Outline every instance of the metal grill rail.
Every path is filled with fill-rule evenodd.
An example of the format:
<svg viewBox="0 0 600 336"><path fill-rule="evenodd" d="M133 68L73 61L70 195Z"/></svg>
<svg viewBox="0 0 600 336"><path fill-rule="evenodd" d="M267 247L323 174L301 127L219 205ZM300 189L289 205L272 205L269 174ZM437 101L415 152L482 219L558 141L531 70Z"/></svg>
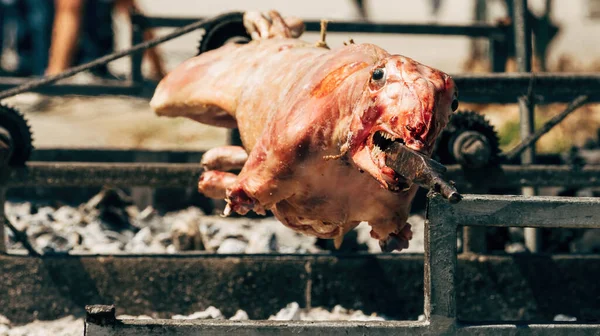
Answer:
<svg viewBox="0 0 600 336"><path fill-rule="evenodd" d="M97 186L108 185L126 187L137 186L160 187L181 187L186 188L195 185L203 169L194 163L115 163L31 162L24 168L12 169L4 187L8 188L25 187ZM466 186L470 183L484 184L488 187L497 188L516 188L526 186L551 187L589 187L600 186L600 166L587 166L579 170L573 170L571 166L549 165L534 165L528 166L510 165L502 166L500 174L481 180L472 180L472 176L457 165L448 166L447 177L457 183L459 187Z"/></svg>
<svg viewBox="0 0 600 336"><path fill-rule="evenodd" d="M537 227L542 228L600 228L600 199L589 198L538 197L512 196L466 195L462 202L452 205L440 197L430 198L425 230L425 242L424 303L426 322L395 321L391 322L336 322L212 321L140 320L115 320L114 309L109 306L89 307L85 325L85 336L108 335L163 335L167 334L190 335L202 332L211 335L230 335L233 331L237 335L295 335L302 332L319 335L387 335L393 332L401 332L408 335L436 334L441 335L570 335L597 335L600 331L600 324L554 323L550 324L508 323L470 324L456 319L456 294L455 279L457 259L457 229L460 225Z"/></svg>
<svg viewBox="0 0 600 336"><path fill-rule="evenodd" d="M516 103L519 97L527 94L532 85L535 104L566 103L571 102L576 96L587 95L590 103L600 102L600 74L575 74L563 73L557 74L541 73L533 75L526 73L507 73L503 74L481 74L473 75L457 74L451 75L460 89L460 101L467 103ZM142 83L127 81L108 81L104 84L99 83L91 85L77 84L58 84L37 88L30 91L51 95L86 95L90 96L111 95L121 95L145 98L151 98L155 89L155 84L146 82ZM0 91L25 83L28 80L15 78L0 78Z"/></svg>

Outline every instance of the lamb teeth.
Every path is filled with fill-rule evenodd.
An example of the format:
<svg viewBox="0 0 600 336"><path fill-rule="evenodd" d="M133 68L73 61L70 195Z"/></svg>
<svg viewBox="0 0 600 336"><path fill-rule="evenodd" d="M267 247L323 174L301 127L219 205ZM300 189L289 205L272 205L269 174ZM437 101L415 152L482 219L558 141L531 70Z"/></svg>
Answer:
<svg viewBox="0 0 600 336"><path fill-rule="evenodd" d="M378 146L374 146L371 152L371 153L373 157L377 157L378 155L382 153L382 151Z"/></svg>
<svg viewBox="0 0 600 336"><path fill-rule="evenodd" d="M395 141L396 137L391 134L386 132L381 131L382 137L389 140L394 141Z"/></svg>

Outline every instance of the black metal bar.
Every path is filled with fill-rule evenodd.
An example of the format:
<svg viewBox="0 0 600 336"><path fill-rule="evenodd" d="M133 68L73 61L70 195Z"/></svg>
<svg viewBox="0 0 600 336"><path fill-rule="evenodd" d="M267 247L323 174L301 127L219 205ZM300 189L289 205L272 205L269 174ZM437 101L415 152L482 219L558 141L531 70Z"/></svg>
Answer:
<svg viewBox="0 0 600 336"><path fill-rule="evenodd" d="M462 185L466 188L471 188L473 184L489 188L518 188L526 186L547 187L568 187L579 188L600 186L600 167L596 166L587 166L580 170L574 171L571 166L561 165L532 165L528 166L512 165L507 165L501 166L496 172L486 171L487 175L482 178L473 176L472 172L466 172L458 166L448 166L447 178L456 182L457 186L460 192Z"/></svg>
<svg viewBox="0 0 600 336"><path fill-rule="evenodd" d="M184 164L148 163L100 163L54 162L29 162L25 168L16 168L12 170L6 184L7 188L24 187L99 186L105 185L167 187L189 187L195 185L202 170L199 164L194 163ZM600 166L588 166L574 172L570 166L550 166L538 165L523 167L518 165L502 166L500 172L496 175L488 176L484 181L472 180L470 173L465 173L460 166L454 165L448 167L446 178L455 181L459 190L464 185L467 189L471 183L485 184L489 187L506 188L518 188L524 186L532 186L547 187L552 186L575 187L585 187L600 186Z"/></svg>
<svg viewBox="0 0 600 336"><path fill-rule="evenodd" d="M479 75L457 74L452 76L460 90L460 101L475 103L516 103L520 96L527 95L532 81L532 75L527 73L505 73L503 74L493 74ZM589 102L600 102L600 73L581 75L566 73L555 74L543 73L535 73L535 89L531 98L536 104L560 103L570 103L574 97L581 95L589 95Z"/></svg>
<svg viewBox="0 0 600 336"><path fill-rule="evenodd" d="M510 73L494 74L456 74L452 76L460 90L460 101L467 103L516 103L519 96L527 94L531 80L531 74ZM535 91L532 99L538 104L561 103L570 103L574 97L587 94L589 103L600 102L600 74L575 74L563 73L557 74L541 73L535 75ZM106 81L102 83L88 85L66 84L56 84L49 86L32 89L31 91L51 95L120 95L150 97L154 94L155 84L146 82L142 86L126 81ZM23 79L0 77L0 90L8 89L27 82Z"/></svg>
<svg viewBox="0 0 600 336"><path fill-rule="evenodd" d="M3 186L0 189L0 254L2 254L6 253L6 242L5 221L7 220L5 216L5 200L6 190Z"/></svg>
<svg viewBox="0 0 600 336"><path fill-rule="evenodd" d="M517 71L524 73L530 73L532 60L532 32L530 28L530 23L528 19L528 0L513 0L513 11L515 43L515 48L517 67ZM532 98L534 81L533 83L533 77L526 95L518 97L518 102L520 114L520 137L523 142L535 132L535 102ZM541 243L541 235L537 230L529 228L525 228L525 244L530 251L535 252L539 251ZM535 141L525 148L527 149L522 150L521 159L521 163L527 165L535 163ZM533 188L527 187L522 190L523 195L534 196L538 192Z"/></svg>
<svg viewBox="0 0 600 336"><path fill-rule="evenodd" d="M453 328L456 321L456 299L455 280L457 249L457 225L447 220L443 213L438 212L439 207L428 207L424 233L424 255L425 259L424 266L424 291L425 297L424 306L426 319L438 328L445 329Z"/></svg>
<svg viewBox="0 0 600 336"><path fill-rule="evenodd" d="M328 32L370 33L391 34L413 34L436 35L453 35L477 37L487 37L494 36L501 37L505 36L510 28L506 26L483 24L461 25L437 24L418 24L371 22L330 21L327 28ZM193 22L205 19L203 18L178 18L156 17L145 17L141 15L137 15L131 18L135 21L143 20L145 25L150 28L169 27L174 28L184 26ZM320 21L314 20L305 20L306 31L313 32L320 32Z"/></svg>
<svg viewBox="0 0 600 336"><path fill-rule="evenodd" d="M504 72L506 67L506 63L508 59L508 54L507 39L490 38L489 52L490 62L492 72L496 73L500 73Z"/></svg>
<svg viewBox="0 0 600 336"><path fill-rule="evenodd" d="M143 82L142 66L144 54L140 52L138 53L134 53L130 56L131 64L131 79L133 83L139 83ZM132 21L131 30L132 45L143 43L143 39L144 27L137 22Z"/></svg>
<svg viewBox="0 0 600 336"><path fill-rule="evenodd" d="M46 186L99 186L106 185L129 186L176 187L190 187L196 184L202 170L199 164L174 164L154 163L150 164L120 163L109 164L95 163L50 163L30 162L27 167L13 170L7 182L7 187Z"/></svg>
<svg viewBox="0 0 600 336"><path fill-rule="evenodd" d="M442 221L447 221L456 225L513 227L589 229L600 227L600 198L592 198L530 196L482 195L466 194L460 203L451 205L439 196L430 200L430 219L440 217Z"/></svg>
<svg viewBox="0 0 600 336"><path fill-rule="evenodd" d="M530 24L527 18L528 8L528 0L513 0L513 14L514 24L513 26L515 38L515 47L517 67L517 71L522 72L530 72L531 68L532 42Z"/></svg>
<svg viewBox="0 0 600 336"><path fill-rule="evenodd" d="M108 336L127 335L131 336L144 335L150 336L159 335L196 335L200 334L213 335L266 336L326 335L330 336L381 335L401 334L406 335L516 335L550 335L554 336L583 335L597 335L600 329L600 324L550 324L504 323L481 325L471 325L465 324L459 325L451 331L441 328L437 325L415 322L392 321L378 322L334 321L238 321L216 320L173 320L157 319L151 320L117 319L115 323L101 324L86 322L84 336L95 336L99 335Z"/></svg>
<svg viewBox="0 0 600 336"><path fill-rule="evenodd" d="M154 87L145 87L141 85L137 85L129 81L109 80L105 80L101 83L87 84L56 84L47 86L43 86L32 89L28 92L35 92L52 96L77 95L93 96L114 95L118 95L150 97L154 90ZM29 80L22 78L0 77L0 91L11 89L29 82Z"/></svg>
<svg viewBox="0 0 600 336"><path fill-rule="evenodd" d="M26 233L18 229L11 223L9 219L4 216L4 213L2 219L3 223L2 224L6 226L12 231L14 236L14 240L21 243L24 248L29 254L31 256L36 257L40 257L41 255L33 246L30 242L28 237ZM3 198L3 206L4 204L5 198ZM6 252L1 250L0 250L0 253Z"/></svg>

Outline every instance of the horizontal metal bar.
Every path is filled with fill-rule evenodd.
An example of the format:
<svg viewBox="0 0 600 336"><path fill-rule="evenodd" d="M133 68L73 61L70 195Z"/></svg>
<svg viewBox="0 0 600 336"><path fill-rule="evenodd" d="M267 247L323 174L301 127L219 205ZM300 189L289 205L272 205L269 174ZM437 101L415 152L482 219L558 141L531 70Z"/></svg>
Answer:
<svg viewBox="0 0 600 336"><path fill-rule="evenodd" d="M476 226L530 227L551 228L600 228L600 198L558 197L526 196L464 195L464 199L460 203L451 205L440 197L435 197L430 200L429 208L430 218L453 222L455 225Z"/></svg>
<svg viewBox="0 0 600 336"><path fill-rule="evenodd" d="M529 91L530 82L533 80L533 97L536 104L563 103L571 102L577 95L588 95L588 102L600 102L600 74L571 74L567 73L553 74L536 74L534 80L529 74L509 73L500 73L496 74L458 74L452 75L459 90L460 101L467 103L500 103L505 104L517 102L518 97L525 95ZM140 85L135 85L125 81L107 81L99 84L57 84L39 88L31 91L51 95L124 95L149 98L154 94L156 83L146 82ZM26 79L0 77L0 90L8 89L24 83Z"/></svg>
<svg viewBox="0 0 600 336"><path fill-rule="evenodd" d="M89 186L116 185L125 187L136 186L165 187L189 187L195 185L202 170L199 164L159 163L92 163L70 162L29 162L25 168L14 168L7 182L7 187L30 187ZM511 188L526 186L548 186L583 187L600 186L600 166L590 166L578 171L573 171L569 166L502 166L503 173L496 175L489 176L483 181L478 182L494 187ZM450 166L445 177L456 182L458 187L463 186L467 187L471 182L459 166Z"/></svg>
<svg viewBox="0 0 600 336"><path fill-rule="evenodd" d="M600 332L600 324L562 324L553 323L549 324L499 324L477 325L462 325L458 327L456 335L528 335L547 335L551 336L568 335L598 335Z"/></svg>
<svg viewBox="0 0 600 336"><path fill-rule="evenodd" d="M478 326L460 325L450 329L440 328L434 324L415 322L384 322L320 321L242 321L188 320L117 320L116 324L102 326L87 322L85 328L85 336L101 335L105 336L114 335L195 335L199 334L214 335L245 335L249 336L258 335L297 335L301 334L341 336L364 335L389 335L393 333L401 333L405 335L441 334L468 335L528 335L571 335L575 333L579 335L597 335L600 330L600 325L596 324L505 324Z"/></svg>
<svg viewBox="0 0 600 336"><path fill-rule="evenodd" d="M133 84L132 82L115 80L105 80L101 83L85 84L56 84L39 87L30 91L52 96L61 95L79 95L90 96L113 95L140 96L147 96L153 94L154 88L151 84L146 90L145 86ZM31 81L31 78L4 77L0 77L0 91L4 91Z"/></svg>
<svg viewBox="0 0 600 336"><path fill-rule="evenodd" d="M531 85L534 99L535 104L562 103L570 102L579 95L588 95L590 102L600 102L600 73L583 74L569 73L537 73L533 75L526 73L493 73L491 74L456 74L452 76L459 90L459 98L460 102L479 103L516 103L519 97L527 94Z"/></svg>
<svg viewBox="0 0 600 336"><path fill-rule="evenodd" d="M178 164L156 163L149 164L121 163L73 163L29 162L25 168L13 169L7 183L7 188L44 186L48 187L71 186L100 186L104 185L127 186L174 187L190 187L196 184L202 169L199 164Z"/></svg>
<svg viewBox="0 0 600 336"><path fill-rule="evenodd" d="M372 33L389 34L410 34L433 35L452 35L478 37L504 37L508 32L509 27L484 24L461 25L437 24L397 23L337 21L333 20L328 23L327 30L329 32ZM146 17L139 15L132 19L151 28L168 27L181 27L205 18L179 18L157 17ZM320 21L310 20L304 20L306 31L315 32L320 32Z"/></svg>
<svg viewBox="0 0 600 336"><path fill-rule="evenodd" d="M163 150L120 147L121 148L36 148L32 154L31 161L42 161L49 162L53 161L64 162L101 162L105 163L116 162L151 162L174 163L183 163L192 162L199 163L204 152L199 150L189 150L173 149Z"/></svg>
<svg viewBox="0 0 600 336"><path fill-rule="evenodd" d="M496 170L475 171L465 172L459 165L449 165L446 177L454 181L458 186L469 187L474 184L481 186L506 189L528 186L545 187L558 187L556 186L577 188L594 187L600 186L600 166L596 165L590 165L578 170L574 170L573 167L566 165L530 165L526 166L516 165L502 165Z"/></svg>
<svg viewBox="0 0 600 336"><path fill-rule="evenodd" d="M86 322L85 327L85 336L92 336L101 335L105 336L114 335L132 336L139 335L196 335L200 334L207 335L237 335L241 336L266 335L329 335L333 336L370 335L389 335L394 332L402 331L402 335L422 335L424 331L432 329L424 323L414 322L393 322L379 323L349 322L325 322L317 321L313 322L293 321L218 321L212 320L208 321L176 320L118 320L116 324L101 326L92 323Z"/></svg>

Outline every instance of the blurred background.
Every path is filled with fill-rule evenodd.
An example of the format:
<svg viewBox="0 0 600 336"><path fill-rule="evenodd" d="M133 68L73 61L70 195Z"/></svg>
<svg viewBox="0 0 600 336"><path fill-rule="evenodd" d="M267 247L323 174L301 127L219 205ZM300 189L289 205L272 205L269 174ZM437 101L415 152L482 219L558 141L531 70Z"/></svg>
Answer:
<svg viewBox="0 0 600 336"><path fill-rule="evenodd" d="M141 0L2 0L0 17L2 54L0 76L40 76L46 73L55 73L131 45L130 9L135 9L147 16L176 17L208 17L232 10L277 10L286 15L315 20L325 18L333 20L367 20L376 22L434 23L469 24L475 22L499 22L510 17L506 0L431 0L423 1L401 0L345 0L288 2L261 0L248 1L236 0L208 1L183 0L167 1ZM158 118L150 111L147 100L127 97L45 97L37 94L27 93L7 100L27 114L36 136L36 147L124 147L158 149L180 149L203 150L225 143L227 131L186 120ZM529 7L537 25L548 27L550 42L543 58L538 52L533 64L534 71L587 72L600 70L600 45L596 42L600 33L600 0L529 0ZM490 70L487 54L487 40L463 37L415 35L339 34L331 33L327 36L330 47L341 46L343 41L352 38L357 42L375 43L392 52L402 54L449 73L486 72ZM538 142L538 152L560 152L596 136L600 116L597 105L589 104L568 118ZM156 81L184 60L196 54L200 33L194 32L160 45L158 49L146 54L143 68L146 79ZM516 105L463 105L461 109L473 109L485 114L499 132L504 150L518 142L518 110ZM128 58L123 58L93 72L81 74L66 81L84 83L127 77L131 70ZM548 105L536 107L536 121L539 126L564 106ZM168 33L171 29L164 28L145 33L147 38ZM302 37L309 41L318 41L317 33L307 33ZM514 59L508 59L506 71L515 71Z"/></svg>

